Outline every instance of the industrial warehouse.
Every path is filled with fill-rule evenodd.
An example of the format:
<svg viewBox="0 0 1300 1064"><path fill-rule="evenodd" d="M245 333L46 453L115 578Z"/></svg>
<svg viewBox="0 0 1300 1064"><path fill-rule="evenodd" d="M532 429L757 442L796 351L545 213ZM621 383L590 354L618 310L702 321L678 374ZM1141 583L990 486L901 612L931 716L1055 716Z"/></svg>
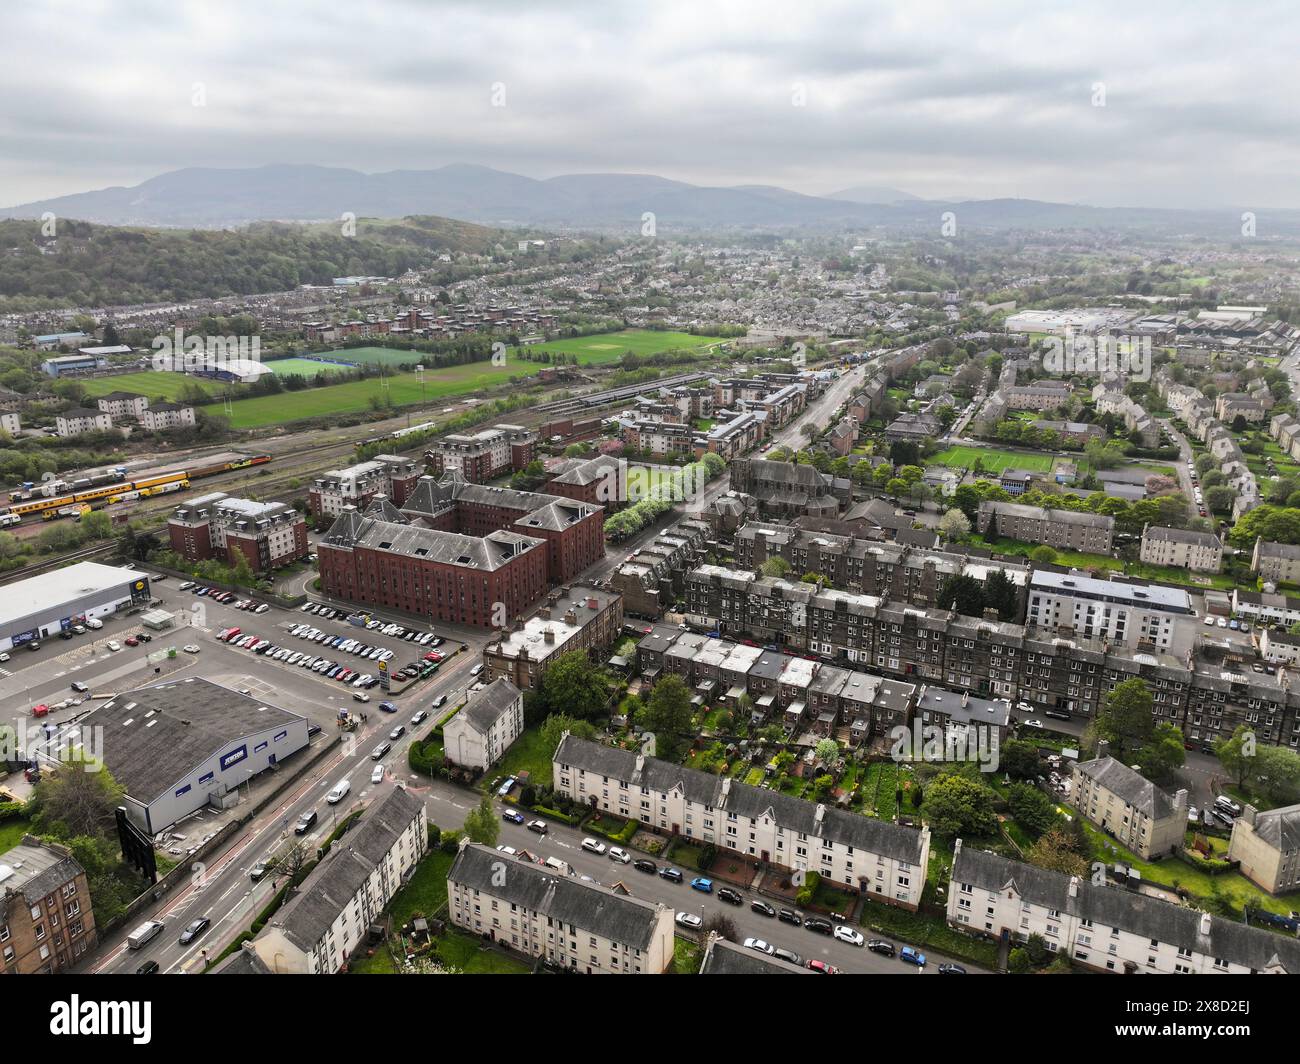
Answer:
<svg viewBox="0 0 1300 1064"><path fill-rule="evenodd" d="M308 745L308 722L305 718L198 677L154 685L114 697L81 721L81 734L94 735L105 767L125 789L127 815L148 833L154 834L207 806L223 808L235 803L239 786Z"/></svg>
<svg viewBox="0 0 1300 1064"><path fill-rule="evenodd" d="M87 619L99 618L134 605L144 605L150 601L152 593L147 575L135 570L89 562L83 562L7 585L0 606L0 651L6 652L57 634L62 630Z"/></svg>

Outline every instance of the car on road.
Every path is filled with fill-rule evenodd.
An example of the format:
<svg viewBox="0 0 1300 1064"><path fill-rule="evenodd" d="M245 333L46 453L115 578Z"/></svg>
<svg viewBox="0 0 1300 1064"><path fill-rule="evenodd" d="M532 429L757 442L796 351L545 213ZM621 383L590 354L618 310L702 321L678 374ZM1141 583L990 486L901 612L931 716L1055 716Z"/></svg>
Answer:
<svg viewBox="0 0 1300 1064"><path fill-rule="evenodd" d="M677 883L681 883L684 877L681 871L671 867L666 867L658 871L659 876L671 882Z"/></svg>
<svg viewBox="0 0 1300 1064"><path fill-rule="evenodd" d="M180 935L179 944L184 945L188 944L196 939L206 931L209 927L211 922L209 918L205 916L196 919L191 922Z"/></svg>
<svg viewBox="0 0 1300 1064"><path fill-rule="evenodd" d="M757 899L752 899L750 905L751 911L765 916L774 918L777 914L775 907L764 901Z"/></svg>
<svg viewBox="0 0 1300 1064"><path fill-rule="evenodd" d="M812 959L807 962L806 967L811 971L821 974L839 974L839 968L819 959Z"/></svg>
<svg viewBox="0 0 1300 1064"><path fill-rule="evenodd" d="M803 966L802 958L797 953L779 947L774 950L773 954L774 958L781 960L799 967Z"/></svg>
<svg viewBox="0 0 1300 1064"><path fill-rule="evenodd" d="M548 825L543 821L539 819L528 822L526 826L528 830L541 835L547 834L548 830Z"/></svg>
<svg viewBox="0 0 1300 1064"><path fill-rule="evenodd" d="M959 974L963 975L967 974L967 970L962 965L954 963L947 962L938 965L937 970L940 974Z"/></svg>
<svg viewBox="0 0 1300 1064"><path fill-rule="evenodd" d="M751 937L744 940L744 948L750 949L764 954L771 957L775 952L775 948L765 941L761 939Z"/></svg>
<svg viewBox="0 0 1300 1064"><path fill-rule="evenodd" d="M718 890L717 897L724 902L737 906L743 905L744 900L743 895L738 891L733 888L724 886Z"/></svg>
<svg viewBox="0 0 1300 1064"><path fill-rule="evenodd" d="M294 828L295 834L302 835L306 834L316 822L318 818L318 813L314 810L310 810L301 815Z"/></svg>
<svg viewBox="0 0 1300 1064"><path fill-rule="evenodd" d="M382 701L378 704L378 708L384 712L393 713L397 712L397 706L390 701Z"/></svg>
<svg viewBox="0 0 1300 1064"><path fill-rule="evenodd" d="M649 874L654 874L658 872L658 868L655 862L651 860L642 858L633 861L633 868L641 872Z"/></svg>
<svg viewBox="0 0 1300 1064"><path fill-rule="evenodd" d="M705 877L694 877L690 883L691 888L710 895L713 891L713 884L711 880Z"/></svg>
<svg viewBox="0 0 1300 1064"><path fill-rule="evenodd" d="M790 909L783 908L778 910L777 917L779 921L796 926L803 926L803 920L800 914Z"/></svg>
<svg viewBox="0 0 1300 1064"><path fill-rule="evenodd" d="M700 916L691 913L683 912L679 912L676 916L675 921L678 926L691 930L697 930L701 927L702 923Z"/></svg>
<svg viewBox="0 0 1300 1064"><path fill-rule="evenodd" d="M838 940L860 947L864 945L864 938L862 934L854 929L845 925L836 925L834 928L834 937Z"/></svg>
<svg viewBox="0 0 1300 1064"><path fill-rule="evenodd" d="M410 721L410 725L414 727L418 726L428 719L428 711L420 710L413 715Z"/></svg>
<svg viewBox="0 0 1300 1064"><path fill-rule="evenodd" d="M73 681L70 685L71 690L80 693L85 693L90 690L86 684L79 681Z"/></svg>
<svg viewBox="0 0 1300 1064"><path fill-rule="evenodd" d="M158 974L161 969L157 961L149 960L136 969L136 975Z"/></svg>
<svg viewBox="0 0 1300 1064"><path fill-rule="evenodd" d="M523 824L525 821L524 815L517 810L511 809L507 809L502 812L502 819L513 824Z"/></svg>
<svg viewBox="0 0 1300 1064"><path fill-rule="evenodd" d="M922 968L926 966L927 960L925 954L910 946L904 946L900 952L899 959L904 962Z"/></svg>
<svg viewBox="0 0 1300 1064"><path fill-rule="evenodd" d="M884 956L895 957L897 952L895 945L889 941L873 939L868 942L866 948L873 952Z"/></svg>
<svg viewBox="0 0 1300 1064"><path fill-rule="evenodd" d="M383 782L385 775L385 769L383 765L376 765L372 771L370 777L371 784L379 784Z"/></svg>
<svg viewBox="0 0 1300 1064"><path fill-rule="evenodd" d="M606 845L592 838L584 838L581 843L581 848L586 851L600 855L604 855L607 849Z"/></svg>
<svg viewBox="0 0 1300 1064"><path fill-rule="evenodd" d="M389 739L395 741L401 738L405 734L406 730L404 725L398 724L389 732Z"/></svg>
<svg viewBox="0 0 1300 1064"><path fill-rule="evenodd" d="M252 867L249 872L250 879L255 882L261 881L270 869L270 865L268 861L264 860L258 860Z"/></svg>
<svg viewBox="0 0 1300 1064"><path fill-rule="evenodd" d="M106 643L107 649L111 652L119 652L122 648L121 644L115 640L111 640Z"/></svg>
<svg viewBox="0 0 1300 1064"><path fill-rule="evenodd" d="M1041 721L1036 719L1030 719L1023 722L1021 726L1033 728L1043 728L1043 725Z"/></svg>
<svg viewBox="0 0 1300 1064"><path fill-rule="evenodd" d="M804 922L805 929L817 933L829 936L833 934L833 926L830 921L820 917L807 917Z"/></svg>
<svg viewBox="0 0 1300 1064"><path fill-rule="evenodd" d="M623 864L627 864L631 862L631 857L626 851L619 847L615 846L611 846L607 854L610 859Z"/></svg>
<svg viewBox="0 0 1300 1064"><path fill-rule="evenodd" d="M391 749L391 743L386 740L378 745L371 754L371 759L377 761L386 755Z"/></svg>
<svg viewBox="0 0 1300 1064"><path fill-rule="evenodd" d="M192 654L198 654L201 648L197 645L193 644L188 644L183 647L184 652Z"/></svg>
<svg viewBox="0 0 1300 1064"><path fill-rule="evenodd" d="M447 695L444 694L435 699L432 704L432 709L438 709L445 705L447 701Z"/></svg>

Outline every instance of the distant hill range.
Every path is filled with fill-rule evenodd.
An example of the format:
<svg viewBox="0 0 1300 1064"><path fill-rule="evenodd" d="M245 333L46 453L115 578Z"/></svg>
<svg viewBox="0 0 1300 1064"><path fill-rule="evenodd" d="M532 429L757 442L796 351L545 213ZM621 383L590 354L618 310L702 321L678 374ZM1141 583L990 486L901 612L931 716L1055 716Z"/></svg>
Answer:
<svg viewBox="0 0 1300 1064"><path fill-rule="evenodd" d="M954 211L958 226L984 230L1139 229L1233 240L1241 238L1240 210L1205 211L1093 207L1016 199L996 199L950 203L922 200L896 189L861 184L827 196L809 196L768 185L708 187L641 174L575 174L541 180L477 165L457 164L430 170L401 170L369 175L350 169L303 165L276 165L243 169L190 168L163 174L130 188L114 187L1 209L0 217L32 219L49 210L58 216L113 225L197 228L229 227L256 221L324 221L350 212L358 217L391 218L431 214L491 226L563 226L640 231L644 214L653 213L661 229L812 227L826 228L889 227L938 231L943 211ZM1300 210L1257 211L1259 236L1300 234Z"/></svg>

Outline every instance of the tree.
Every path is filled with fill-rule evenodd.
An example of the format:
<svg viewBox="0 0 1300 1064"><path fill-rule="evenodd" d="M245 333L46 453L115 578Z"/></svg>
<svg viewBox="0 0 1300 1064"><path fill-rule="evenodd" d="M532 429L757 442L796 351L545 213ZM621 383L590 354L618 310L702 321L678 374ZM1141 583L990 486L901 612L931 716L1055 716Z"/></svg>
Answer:
<svg viewBox="0 0 1300 1064"><path fill-rule="evenodd" d="M571 716L586 720L596 720L606 714L608 701L608 686L602 671L598 669L582 649L561 654L543 673L541 687L545 707L566 713Z"/></svg>
<svg viewBox="0 0 1300 1064"><path fill-rule="evenodd" d="M791 568L790 563L784 558L780 556L774 556L765 560L760 566L760 571L764 577L780 578L788 574Z"/></svg>
<svg viewBox="0 0 1300 1064"><path fill-rule="evenodd" d="M972 576L962 573L946 578L936 598L936 605L943 608L952 609L965 616L982 617L984 606L984 594L982 584Z"/></svg>
<svg viewBox="0 0 1300 1064"><path fill-rule="evenodd" d="M562 713L548 715L541 727L541 739L546 750L553 756L566 730L577 738L593 740L596 736L596 728L588 721Z"/></svg>
<svg viewBox="0 0 1300 1064"><path fill-rule="evenodd" d="M493 808L491 798L487 795L483 795L478 806L467 814L463 828L464 833L473 842L488 846L495 846L499 836L500 822Z"/></svg>
<svg viewBox="0 0 1300 1064"><path fill-rule="evenodd" d="M1137 751L1135 762L1143 775L1158 784L1169 783L1175 778L1176 770L1184 764L1185 758L1184 742L1181 730L1175 724L1165 722L1155 725L1151 739Z"/></svg>
<svg viewBox="0 0 1300 1064"><path fill-rule="evenodd" d="M1025 855L1029 862L1039 867L1073 876L1085 876L1088 871L1088 864L1085 858L1077 851L1075 843L1067 833L1059 829L1051 829L1044 833Z"/></svg>
<svg viewBox="0 0 1300 1064"><path fill-rule="evenodd" d="M1153 700L1147 684L1139 678L1133 677L1115 686L1106 697L1105 705L1097 715L1094 726L1099 738L1107 740L1113 749L1113 756L1118 760L1128 763L1127 756L1138 750L1152 739L1154 733Z"/></svg>
<svg viewBox="0 0 1300 1064"><path fill-rule="evenodd" d="M738 943L740 939L735 923L729 916L719 911L704 919L700 929L701 941L707 941L710 933L715 933L721 938L732 943Z"/></svg>
<svg viewBox="0 0 1300 1064"><path fill-rule="evenodd" d="M1037 564L1044 565L1055 564L1057 560L1058 556L1054 548L1047 545L1039 545L1031 550L1029 554L1030 559Z"/></svg>
<svg viewBox="0 0 1300 1064"><path fill-rule="evenodd" d="M1008 621L1016 618L1019 612L1019 593L1017 587L1002 569L993 569L984 582L984 607L995 609L1000 620Z"/></svg>
<svg viewBox="0 0 1300 1064"><path fill-rule="evenodd" d="M1237 496L1237 490L1227 486L1207 488L1203 496L1210 511L1214 513L1225 514L1231 513Z"/></svg>
<svg viewBox="0 0 1300 1064"><path fill-rule="evenodd" d="M1002 744L999 753L999 761L1001 769L1014 779L1033 780L1041 773L1043 762L1035 743L1027 740L1011 739Z"/></svg>
<svg viewBox="0 0 1300 1064"><path fill-rule="evenodd" d="M814 749L815 757L824 764L830 765L835 763L840 755L840 748L838 743L835 739L827 737L819 740Z"/></svg>
<svg viewBox="0 0 1300 1064"><path fill-rule="evenodd" d="M115 833L115 811L123 801L125 791L102 764L73 752L55 771L43 775L33 792L34 810L33 824L38 833L69 839L75 836L107 836Z"/></svg>
<svg viewBox="0 0 1300 1064"><path fill-rule="evenodd" d="M1034 836L1041 836L1059 823L1060 819L1053 802L1049 797L1035 786L1025 783L1013 784L1008 793L1008 806L1016 821Z"/></svg>
<svg viewBox="0 0 1300 1064"><path fill-rule="evenodd" d="M639 727L654 734L656 741L656 757L676 761L692 739L692 711L690 690L677 674L670 674L659 679L636 722Z"/></svg>
<svg viewBox="0 0 1300 1064"><path fill-rule="evenodd" d="M928 786L922 809L924 818L936 834L949 838L959 836L989 836L997 831L997 822L993 807L993 792L979 783L953 772L939 777Z"/></svg>
<svg viewBox="0 0 1300 1064"><path fill-rule="evenodd" d="M971 521L961 509L955 508L947 511L940 519L938 526L940 532L949 540L959 540L970 534L971 526Z"/></svg>

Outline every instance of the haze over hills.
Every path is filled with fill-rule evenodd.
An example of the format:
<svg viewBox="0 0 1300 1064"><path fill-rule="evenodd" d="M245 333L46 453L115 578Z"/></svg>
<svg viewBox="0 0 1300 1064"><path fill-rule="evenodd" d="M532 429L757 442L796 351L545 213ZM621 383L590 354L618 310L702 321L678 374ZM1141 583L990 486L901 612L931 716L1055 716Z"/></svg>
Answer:
<svg viewBox="0 0 1300 1064"><path fill-rule="evenodd" d="M1194 211L1141 208L1104 208L1016 199L977 200L955 203L923 200L893 188L863 184L826 196L812 196L769 185L702 186L646 174L576 174L538 179L482 166L458 163L431 170L401 170L370 174L346 168L284 164L242 169L189 168L166 173L129 188L113 187L0 209L0 217L35 218L48 211L62 217L113 225L197 228L231 227L258 221L317 221L337 219L347 211L359 217L390 218L433 215L491 226L565 226L640 231L646 213L654 214L657 229L812 227L827 228L892 227L936 231L943 211L953 210L960 225L992 230L1081 228L1138 229L1236 239L1240 236L1240 214L1231 209ZM1300 210L1269 211L1260 234L1300 236Z"/></svg>

